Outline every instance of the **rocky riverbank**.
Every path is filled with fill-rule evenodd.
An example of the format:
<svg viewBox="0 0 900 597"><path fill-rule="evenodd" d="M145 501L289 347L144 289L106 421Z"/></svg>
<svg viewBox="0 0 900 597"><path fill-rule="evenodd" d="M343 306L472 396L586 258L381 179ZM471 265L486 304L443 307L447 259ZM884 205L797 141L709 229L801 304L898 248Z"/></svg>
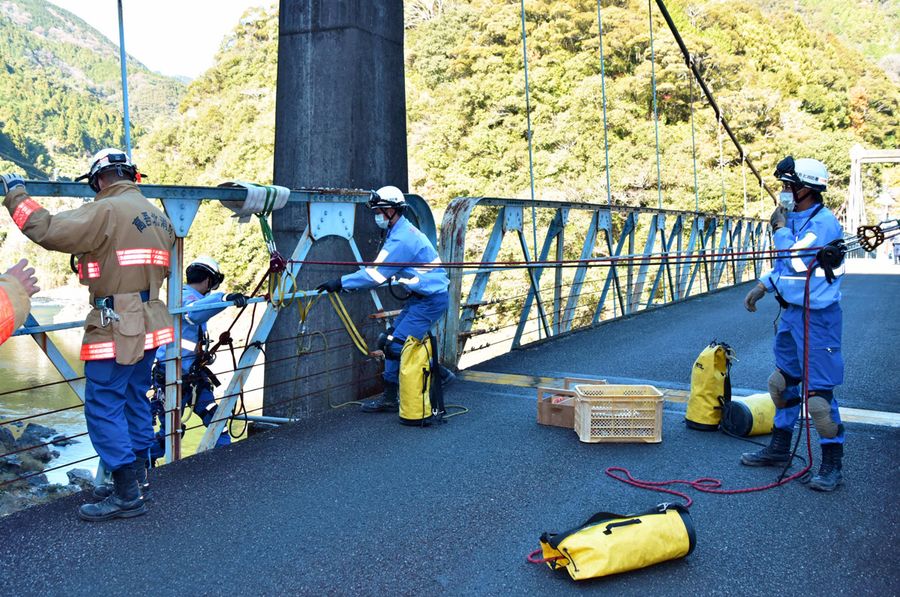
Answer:
<svg viewBox="0 0 900 597"><path fill-rule="evenodd" d="M59 457L59 452L53 447L61 447L78 442L62 435L52 428L33 423L25 425L20 422L0 426L0 517L27 507L81 491L84 487L93 487L93 473L84 469L75 469L67 472L69 484L50 483L44 471L52 466L50 462Z"/></svg>

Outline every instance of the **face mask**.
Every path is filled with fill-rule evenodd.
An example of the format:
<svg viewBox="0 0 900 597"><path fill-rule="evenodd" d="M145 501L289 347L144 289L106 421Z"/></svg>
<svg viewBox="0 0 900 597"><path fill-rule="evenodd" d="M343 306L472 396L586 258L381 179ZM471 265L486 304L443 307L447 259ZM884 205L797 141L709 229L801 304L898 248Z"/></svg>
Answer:
<svg viewBox="0 0 900 597"><path fill-rule="evenodd" d="M374 219L377 226L382 229L387 229L389 221L383 214L377 213L379 214L375 214Z"/></svg>
<svg viewBox="0 0 900 597"><path fill-rule="evenodd" d="M789 191L782 191L779 195L779 204L783 207L788 211L793 211L795 204L795 200L793 192Z"/></svg>

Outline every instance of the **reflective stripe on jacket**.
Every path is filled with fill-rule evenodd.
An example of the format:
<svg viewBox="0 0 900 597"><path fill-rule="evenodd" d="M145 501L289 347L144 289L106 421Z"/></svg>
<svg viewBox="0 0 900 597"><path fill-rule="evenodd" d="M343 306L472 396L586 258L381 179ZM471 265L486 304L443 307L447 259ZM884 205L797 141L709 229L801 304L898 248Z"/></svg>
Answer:
<svg viewBox="0 0 900 597"><path fill-rule="evenodd" d="M788 303L802 307L804 303L805 282L809 266L814 259L813 255L806 255L802 250L808 248L813 249L805 253L816 253L815 248L821 247L834 240L843 238L843 229L833 214L820 203L802 212L789 212L785 225L774 233L775 248L779 252L773 269L763 274L759 280L769 292L777 291ZM824 269L817 266L810 281L810 309L822 309L840 300L841 296L840 287L844 268L843 264L834 271L836 278L831 284L826 281Z"/></svg>
<svg viewBox="0 0 900 597"><path fill-rule="evenodd" d="M0 280L0 344L4 343L12 334L19 327L23 324L29 314L31 305L29 296L19 280L11 276L1 275Z"/></svg>
<svg viewBox="0 0 900 597"><path fill-rule="evenodd" d="M137 185L129 181L118 181L99 192L93 202L52 215L30 196L23 187L15 187L5 196L4 203L16 224L31 240L45 248L78 256L81 283L88 286L92 306L98 297L113 297L114 309L120 319L104 326L99 309L95 308L87 316L81 356L85 360L115 358L119 364L134 364L143 357L144 351L172 341L172 321L165 304L159 300L159 289L169 273L170 252L175 240L174 230L168 218L142 195ZM144 302L139 294L149 290L149 300Z"/></svg>
<svg viewBox="0 0 900 597"><path fill-rule="evenodd" d="M342 287L348 290L366 289L378 286L392 278L413 292L427 296L447 291L449 280L436 250L426 236L403 216L389 230L383 247L374 261L376 265L367 267L357 272L342 276ZM409 266L378 265L392 263L414 263L423 265Z"/></svg>

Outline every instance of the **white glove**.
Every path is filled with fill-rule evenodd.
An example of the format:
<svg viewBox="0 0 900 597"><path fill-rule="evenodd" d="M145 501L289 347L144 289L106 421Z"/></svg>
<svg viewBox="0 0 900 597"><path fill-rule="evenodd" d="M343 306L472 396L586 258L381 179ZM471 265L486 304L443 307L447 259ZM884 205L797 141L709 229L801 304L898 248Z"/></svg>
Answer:
<svg viewBox="0 0 900 597"><path fill-rule="evenodd" d="M18 186L22 186L24 189L24 180L22 175L17 173L8 173L0 175L0 182L2 182L3 190L3 194L6 195L9 191Z"/></svg>

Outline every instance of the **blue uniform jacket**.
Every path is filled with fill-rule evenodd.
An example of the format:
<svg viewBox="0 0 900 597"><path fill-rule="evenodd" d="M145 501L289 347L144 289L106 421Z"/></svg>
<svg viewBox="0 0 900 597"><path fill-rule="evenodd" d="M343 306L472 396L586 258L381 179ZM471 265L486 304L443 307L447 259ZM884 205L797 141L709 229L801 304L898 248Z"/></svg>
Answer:
<svg viewBox="0 0 900 597"><path fill-rule="evenodd" d="M777 291L788 303L802 307L804 303L804 292L806 275L813 256L802 256L803 252L796 252L797 249L821 247L834 240L843 238L843 229L831 211L819 203L802 212L789 212L785 226L774 232L774 242L778 255L773 269L763 274L759 280L766 288L767 292ZM824 270L820 267L816 268L810 281L810 309L822 309L841 300L840 286L844 268L843 264L834 272L837 277L831 284L826 281Z"/></svg>
<svg viewBox="0 0 900 597"><path fill-rule="evenodd" d="M357 272L341 276L342 287L347 290L369 289L381 285L391 278L403 285L410 291L422 295L429 296L447 291L449 281L437 252L426 236L403 216L389 230L383 247L375 259L375 264L406 263L420 263L425 265L415 267L384 265L371 266Z"/></svg>
<svg viewBox="0 0 900 597"><path fill-rule="evenodd" d="M182 315L182 370L185 374L190 368L194 361L199 342L206 336L206 322L211 318L225 309L227 305L204 310L187 312ZM201 306L208 303L214 303L223 301L224 293L220 292L212 293L205 296L189 285L184 285L182 298L183 306ZM166 346L161 346L156 352L156 359L162 362L165 358L165 352Z"/></svg>

